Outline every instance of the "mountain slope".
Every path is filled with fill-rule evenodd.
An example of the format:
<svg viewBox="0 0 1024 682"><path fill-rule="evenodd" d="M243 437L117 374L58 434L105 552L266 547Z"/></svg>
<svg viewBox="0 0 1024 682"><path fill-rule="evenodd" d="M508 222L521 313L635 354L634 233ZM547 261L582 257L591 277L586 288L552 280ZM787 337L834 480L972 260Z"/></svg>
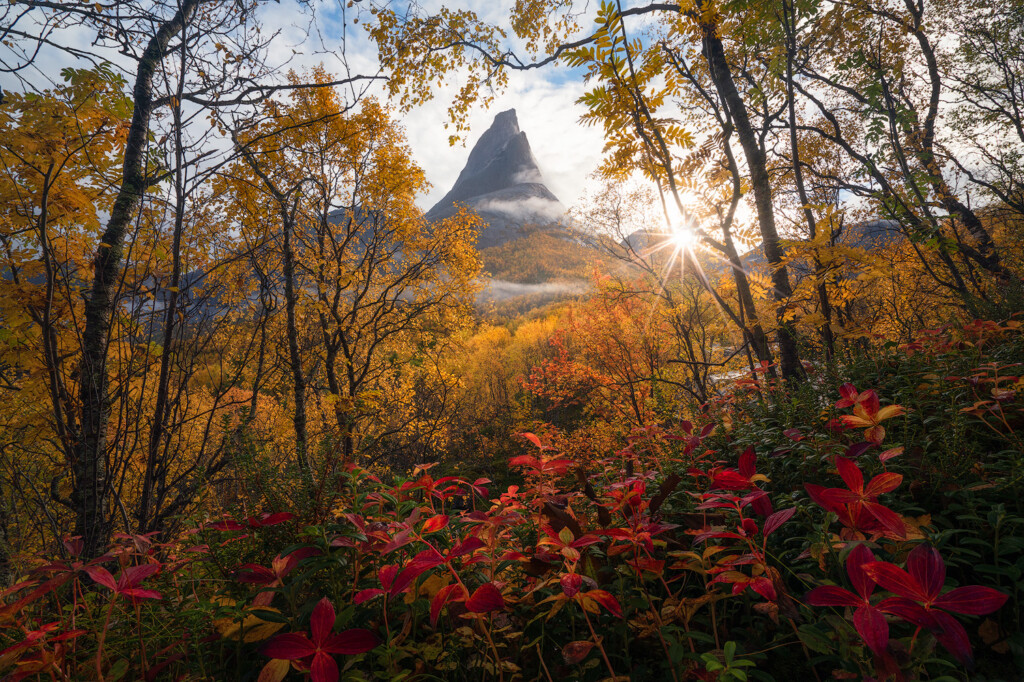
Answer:
<svg viewBox="0 0 1024 682"><path fill-rule="evenodd" d="M511 109L497 114L491 126L475 144L463 169L451 190L426 213L427 220L438 220L452 215L460 204L464 204L479 214L487 225L481 233L478 245L481 249L497 246L524 236L523 227L527 225L545 225L557 223L566 210L558 199L543 183L543 178L525 133L520 130L515 110Z"/></svg>

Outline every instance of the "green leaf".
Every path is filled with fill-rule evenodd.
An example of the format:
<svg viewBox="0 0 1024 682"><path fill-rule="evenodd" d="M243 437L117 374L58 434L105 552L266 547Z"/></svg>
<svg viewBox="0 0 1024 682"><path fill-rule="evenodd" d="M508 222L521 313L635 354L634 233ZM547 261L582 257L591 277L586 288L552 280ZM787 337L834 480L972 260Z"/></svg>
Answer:
<svg viewBox="0 0 1024 682"><path fill-rule="evenodd" d="M129 660L121 658L117 661L112 667L105 678L114 682L123 678L129 669Z"/></svg>

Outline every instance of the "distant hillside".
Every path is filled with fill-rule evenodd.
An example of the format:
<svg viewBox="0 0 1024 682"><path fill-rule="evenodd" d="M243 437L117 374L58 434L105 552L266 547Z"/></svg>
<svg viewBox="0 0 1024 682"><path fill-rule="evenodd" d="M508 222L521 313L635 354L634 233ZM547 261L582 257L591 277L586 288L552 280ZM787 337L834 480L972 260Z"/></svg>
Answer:
<svg viewBox="0 0 1024 682"><path fill-rule="evenodd" d="M566 238L563 231L554 232L538 229L516 240L481 250L484 270L494 278L524 284L537 284L560 281L589 280L596 260L600 257L600 253L576 241Z"/></svg>
<svg viewBox="0 0 1024 682"><path fill-rule="evenodd" d="M589 290L593 269L601 256L599 252L571 238L566 230L560 226L550 228L527 226L520 228L524 235L520 238L481 250L484 272L489 276L486 287L478 296L477 307L491 319L513 317L584 294Z"/></svg>

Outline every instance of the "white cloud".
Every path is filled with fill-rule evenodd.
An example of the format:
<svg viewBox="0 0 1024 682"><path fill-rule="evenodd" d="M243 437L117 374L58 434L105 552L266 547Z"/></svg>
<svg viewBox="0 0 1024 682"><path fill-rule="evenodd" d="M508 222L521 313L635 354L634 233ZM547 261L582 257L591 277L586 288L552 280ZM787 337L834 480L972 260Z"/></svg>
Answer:
<svg viewBox="0 0 1024 682"><path fill-rule="evenodd" d="M528 168L517 173L513 176L512 180L517 183L542 183L544 180L541 173L539 173L535 168Z"/></svg>
<svg viewBox="0 0 1024 682"><path fill-rule="evenodd" d="M489 279L484 289L478 296L478 300L482 302L490 301L497 302L516 297L529 295L578 294L587 292L590 288L589 283L584 281L556 282L550 282L535 284L525 284L499 279Z"/></svg>
<svg viewBox="0 0 1024 682"><path fill-rule="evenodd" d="M529 197L516 200L484 200L474 204L473 208L480 211L487 211L501 214L513 219L517 219L526 222L552 222L560 220L566 211L561 203L540 197Z"/></svg>

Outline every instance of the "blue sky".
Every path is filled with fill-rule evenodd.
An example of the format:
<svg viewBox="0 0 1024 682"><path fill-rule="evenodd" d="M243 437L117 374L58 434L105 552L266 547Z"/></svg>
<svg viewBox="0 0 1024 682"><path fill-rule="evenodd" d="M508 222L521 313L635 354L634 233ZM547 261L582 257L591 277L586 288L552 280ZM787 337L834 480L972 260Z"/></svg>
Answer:
<svg viewBox="0 0 1024 682"><path fill-rule="evenodd" d="M526 133L549 188L568 206L576 204L589 184L588 177L600 161L603 139L600 129L582 127L578 120L586 109L574 102L585 92L579 75L557 64L543 69L511 73L507 90L497 96L487 108L477 106L468 116L469 129L462 142L453 147L447 142L452 131L445 128L448 106L460 76L456 74L436 92L433 100L401 116L417 162L423 167L433 189L419 201L423 208L428 208L450 189L462 168L473 144L491 123L496 113L515 107L521 129ZM303 63L312 64L322 61L328 69L340 71L346 63L355 72L376 72L379 68L375 46L366 38L365 23L353 24L357 17L362 22L369 18L365 12L361 18L340 0L322 6L318 17L324 30L322 46L318 38L310 41L303 28L294 21L294 7L288 8L288 2L267 7L266 24L282 29L282 48L301 50ZM421 4L428 12L444 4L475 10L484 20L501 22L508 19L513 0L461 1L424 0ZM342 30L345 34L346 55L331 54L329 48L337 43Z"/></svg>

